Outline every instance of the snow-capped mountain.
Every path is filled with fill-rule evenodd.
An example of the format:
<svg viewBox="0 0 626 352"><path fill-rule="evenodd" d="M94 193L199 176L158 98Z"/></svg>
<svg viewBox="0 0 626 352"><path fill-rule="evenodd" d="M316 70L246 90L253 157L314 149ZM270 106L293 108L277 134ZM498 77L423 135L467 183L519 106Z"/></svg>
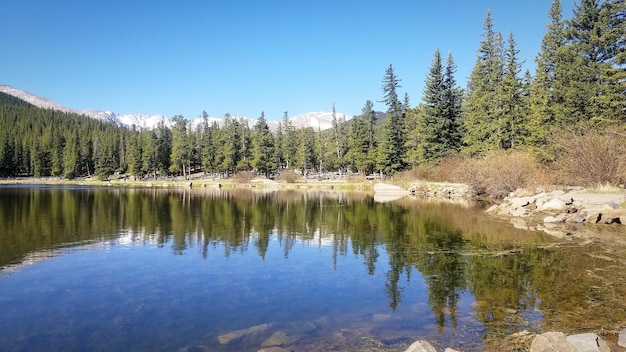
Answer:
<svg viewBox="0 0 626 352"><path fill-rule="evenodd" d="M309 113L303 114L292 117L291 119L293 126L297 128L302 127L312 127L316 130L323 130L328 129L332 127L332 112L311 112ZM351 119L352 117L345 114L337 113L335 115L338 120L344 117L346 121Z"/></svg>
<svg viewBox="0 0 626 352"><path fill-rule="evenodd" d="M105 122L109 122L129 128L144 129L148 129L155 128L158 124L162 122L168 127L173 127L172 119L161 115L135 114L119 114L110 111L90 110L82 110L70 109L48 99L7 85L0 85L0 92L14 96L40 108L50 109L81 114ZM332 112L311 112L305 114L297 115L290 118L293 126L297 128L306 127L312 127L316 130L324 130L332 127ZM235 118L241 118L246 119L251 127L257 120L241 116L231 115ZM198 118L190 121L192 127L196 127L202 123L202 118ZM219 124L223 123L223 118L209 117L209 123L217 122ZM276 130L278 126L278 121L268 121L271 130ZM340 113L336 113L337 120L344 116L347 121L353 117Z"/></svg>
<svg viewBox="0 0 626 352"><path fill-rule="evenodd" d="M131 114L119 114L109 111L86 110L78 112L101 121L106 121L114 123L120 126L124 126L128 128L143 129L150 129L156 127L161 121L168 127L172 127L172 120L161 115Z"/></svg>
<svg viewBox="0 0 626 352"><path fill-rule="evenodd" d="M0 92L7 93L5 94L11 95L27 102L35 106L46 109L51 109L66 112L71 112L71 110L66 108L63 106L46 98L35 95L15 88L7 85L0 85Z"/></svg>

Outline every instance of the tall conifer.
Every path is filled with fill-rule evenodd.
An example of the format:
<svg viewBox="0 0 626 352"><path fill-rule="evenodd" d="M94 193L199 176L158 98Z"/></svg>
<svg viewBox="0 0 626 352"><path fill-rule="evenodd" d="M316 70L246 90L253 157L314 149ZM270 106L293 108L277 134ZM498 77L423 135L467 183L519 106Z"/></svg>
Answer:
<svg viewBox="0 0 626 352"><path fill-rule="evenodd" d="M389 175L401 170L405 167L405 138L404 115L401 102L399 101L397 89L401 87L399 84L400 81L394 72L392 64L388 66L383 81L383 101L387 106L387 118L384 124L382 133L378 148L377 168L381 173Z"/></svg>
<svg viewBox="0 0 626 352"><path fill-rule="evenodd" d="M487 151L498 148L501 140L499 119L501 115L500 109L499 86L502 81L503 71L502 51L503 43L501 34L494 31L490 10L488 10L483 26L484 38L481 42L476 63L471 73L468 84L468 97L464 106L465 110L464 123L465 135L463 152L471 156L484 155Z"/></svg>

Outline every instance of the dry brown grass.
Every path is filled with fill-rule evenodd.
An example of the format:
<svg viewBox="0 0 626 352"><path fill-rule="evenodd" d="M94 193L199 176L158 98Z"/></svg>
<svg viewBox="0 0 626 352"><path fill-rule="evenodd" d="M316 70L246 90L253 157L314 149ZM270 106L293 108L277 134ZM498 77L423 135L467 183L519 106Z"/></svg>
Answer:
<svg viewBox="0 0 626 352"><path fill-rule="evenodd" d="M462 163L460 175L462 181L470 185L476 194L498 198L502 198L519 188L526 188L537 185L543 170L538 162L528 153L520 151L498 151L491 152L481 159L469 159Z"/></svg>
<svg viewBox="0 0 626 352"><path fill-rule="evenodd" d="M301 177L293 171L291 170L287 170L280 172L276 177L276 181L280 182L291 183L295 183L300 180Z"/></svg>
<svg viewBox="0 0 626 352"><path fill-rule="evenodd" d="M617 185L626 183L626 135L616 130L607 129L598 131L593 130L582 133L569 132L554 139L559 152L556 166L563 176L565 183L580 186L595 186L601 184Z"/></svg>
<svg viewBox="0 0 626 352"><path fill-rule="evenodd" d="M252 171L240 171L236 173L235 173L232 177L233 182L242 184L247 183L248 183L253 179L255 175Z"/></svg>
<svg viewBox="0 0 626 352"><path fill-rule="evenodd" d="M411 170L400 173L394 176L394 182L400 182L417 179L438 182L459 182L468 184L472 189L474 194L498 198L502 198L519 188L534 187L551 184L554 180L553 173L549 172L537 162L529 153L518 151L499 151L491 151L486 157L479 159L473 159L460 156L450 156L443 159L436 165L422 165Z"/></svg>
<svg viewBox="0 0 626 352"><path fill-rule="evenodd" d="M346 181L351 182L366 182L367 180L365 175L363 174L353 174L346 177Z"/></svg>

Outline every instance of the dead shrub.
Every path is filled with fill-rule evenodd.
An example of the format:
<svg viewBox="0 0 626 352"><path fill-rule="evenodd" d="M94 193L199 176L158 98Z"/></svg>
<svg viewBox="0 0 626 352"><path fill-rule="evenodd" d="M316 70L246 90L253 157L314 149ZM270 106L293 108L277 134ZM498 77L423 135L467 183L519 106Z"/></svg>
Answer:
<svg viewBox="0 0 626 352"><path fill-rule="evenodd" d="M467 162L466 158L458 155L451 155L442 159L437 165L434 170L434 175L435 181L444 182L458 182L462 177L465 172L463 168Z"/></svg>
<svg viewBox="0 0 626 352"><path fill-rule="evenodd" d="M469 185L476 195L483 195L498 198L502 198L519 188L524 188L536 184L536 179L540 172L540 166L529 153L518 151L503 151L499 150L490 152L483 159L466 159L461 162L457 171L461 181Z"/></svg>
<svg viewBox="0 0 626 352"><path fill-rule="evenodd" d="M365 175L363 174L351 174L346 177L346 181L356 183L368 181Z"/></svg>
<svg viewBox="0 0 626 352"><path fill-rule="evenodd" d="M408 182L418 180L427 180L432 181L434 173L434 166L429 164L423 164L412 168L412 169L399 172L393 175L393 182Z"/></svg>
<svg viewBox="0 0 626 352"><path fill-rule="evenodd" d="M276 181L280 182L291 183L296 183L299 179L300 181L300 175L291 170L287 170L280 172L276 177Z"/></svg>
<svg viewBox="0 0 626 352"><path fill-rule="evenodd" d="M239 171L232 176L232 180L237 183L242 183L240 184L248 183L254 178L255 174L251 171Z"/></svg>
<svg viewBox="0 0 626 352"><path fill-rule="evenodd" d="M555 143L559 151L556 163L558 168L564 176L566 183L579 186L595 186L601 184L619 185L626 181L626 135L614 130L607 129L598 131L588 131L584 133L570 132L555 138Z"/></svg>

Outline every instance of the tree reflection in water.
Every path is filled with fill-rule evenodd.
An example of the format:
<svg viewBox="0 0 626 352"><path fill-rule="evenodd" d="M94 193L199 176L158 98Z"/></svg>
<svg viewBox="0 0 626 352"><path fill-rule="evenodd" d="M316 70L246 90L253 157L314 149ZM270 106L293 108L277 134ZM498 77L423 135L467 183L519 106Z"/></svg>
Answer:
<svg viewBox="0 0 626 352"><path fill-rule="evenodd" d="M625 306L620 301L626 292L626 275L623 270L616 270L623 262L624 248L606 248L599 245L585 245L575 242L557 243L536 233L514 229L507 223L485 217L480 211L462 206L413 201L377 204L369 195L331 192L295 191L255 192L247 190L181 189L57 189L16 187L0 189L0 268L20 264L30 253L113 238L120 233L131 233L137 241L150 241L162 246L170 246L173 253L182 254L195 247L205 259L213 248L222 247L227 258L233 253L254 250L264 259L274 235L286 258L297 241L332 246L335 266L337 257L352 254L361 257L369 275L374 275L382 251L386 252L389 261L384 289L390 308L396 310L403 299L403 279L410 281L413 269L421 274L428 290L428 304L434 313L440 331L447 326L458 329L457 305L463 292L473 295L475 319L483 324L483 336L502 336L526 329L550 329L573 331L619 327L626 319Z"/></svg>

